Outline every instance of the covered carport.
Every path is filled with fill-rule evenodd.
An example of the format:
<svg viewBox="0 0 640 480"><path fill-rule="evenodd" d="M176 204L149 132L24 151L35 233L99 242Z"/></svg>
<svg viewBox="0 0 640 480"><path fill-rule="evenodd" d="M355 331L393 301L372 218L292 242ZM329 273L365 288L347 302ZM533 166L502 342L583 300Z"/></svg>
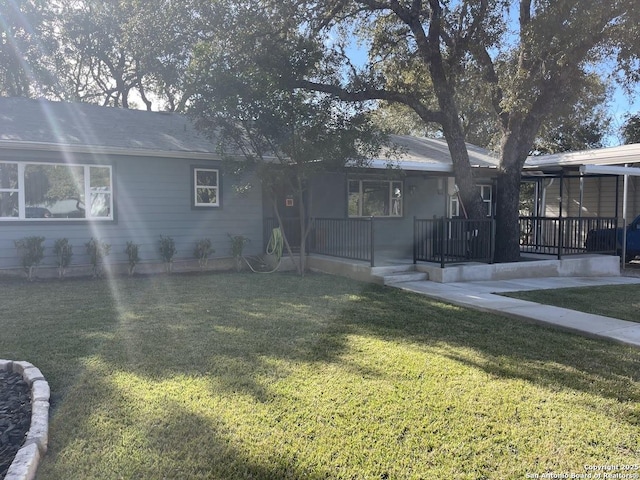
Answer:
<svg viewBox="0 0 640 480"><path fill-rule="evenodd" d="M622 214L622 227L625 232L629 222L628 213L629 178L630 177L640 177L640 168L628 166L598 165L582 165L579 170L581 175L588 175L592 174L599 175L614 175L623 179L623 197ZM627 250L627 234L622 236L622 252L621 257L623 268L625 268L625 261Z"/></svg>
<svg viewBox="0 0 640 480"><path fill-rule="evenodd" d="M562 255L586 254L585 239L591 230L613 230L628 224L640 211L640 179L637 175L640 169L640 143L614 147L530 157L525 166L522 179L530 185L529 192L533 199L529 204L529 208L522 211L521 224L521 250L557 254L559 259ZM603 250L599 253L615 253L615 245L611 249Z"/></svg>

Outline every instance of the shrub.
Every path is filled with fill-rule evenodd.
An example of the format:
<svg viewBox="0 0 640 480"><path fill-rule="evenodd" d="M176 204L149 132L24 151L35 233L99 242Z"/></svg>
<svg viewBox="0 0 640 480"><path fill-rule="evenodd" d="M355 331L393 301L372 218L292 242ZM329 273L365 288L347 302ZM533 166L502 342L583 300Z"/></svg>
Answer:
<svg viewBox="0 0 640 480"><path fill-rule="evenodd" d="M240 271L242 267L242 262L243 252L245 245L249 242L248 238L241 235L234 235L228 234L229 238L230 238L231 248L230 247L231 254L235 260L236 268L237 271Z"/></svg>
<svg viewBox="0 0 640 480"><path fill-rule="evenodd" d="M44 256L44 248L43 244L45 237L33 236L14 241L22 265L29 281L31 281L36 268L41 262Z"/></svg>
<svg viewBox="0 0 640 480"><path fill-rule="evenodd" d="M125 252L128 257L128 273L131 277L134 273L136 265L140 262L139 253L139 245L132 242L127 242Z"/></svg>
<svg viewBox="0 0 640 480"><path fill-rule="evenodd" d="M92 267L94 277L99 277L102 272L102 267L105 257L109 255L111 246L108 244L92 237L90 241L85 244L87 253L89 256Z"/></svg>
<svg viewBox="0 0 640 480"><path fill-rule="evenodd" d="M194 255L198 260L200 268L203 268L207 265L209 256L216 251L212 248L210 239L200 239L196 244L194 251Z"/></svg>
<svg viewBox="0 0 640 480"><path fill-rule="evenodd" d="M167 273L171 273L173 264L173 259L177 251L175 247L175 243L172 237L165 237L161 235L160 238L160 254L165 264L165 269Z"/></svg>
<svg viewBox="0 0 640 480"><path fill-rule="evenodd" d="M62 238L56 240L53 247L53 251L56 258L56 263L58 267L59 278L64 278L66 270L70 264L73 253L72 252L72 246L68 242L68 238Z"/></svg>

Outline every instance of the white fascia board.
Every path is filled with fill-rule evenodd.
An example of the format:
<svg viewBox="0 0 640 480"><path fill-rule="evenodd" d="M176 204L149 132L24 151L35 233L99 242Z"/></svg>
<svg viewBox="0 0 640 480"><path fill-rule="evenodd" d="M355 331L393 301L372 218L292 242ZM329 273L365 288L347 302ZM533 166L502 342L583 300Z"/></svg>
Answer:
<svg viewBox="0 0 640 480"><path fill-rule="evenodd" d="M452 165L436 163L432 163L413 161L378 159L373 159L364 165L365 168L382 169L393 168L397 167L403 170L412 171L432 172L437 173L452 173L453 169Z"/></svg>
<svg viewBox="0 0 640 480"><path fill-rule="evenodd" d="M161 150L96 146L62 144L43 142L21 142L4 140L0 140L0 155L3 150L20 150L50 152L54 151L66 153L75 153L97 155L131 156L146 157L183 159L202 160L220 160L224 157L216 153L199 151ZM241 160L247 158L242 154L228 154L226 158ZM276 156L263 156L265 162L275 162L280 161Z"/></svg>
<svg viewBox="0 0 640 480"><path fill-rule="evenodd" d="M603 165L582 165L580 168L580 173L585 174L598 174L617 175L621 175L640 176L640 168L636 167L626 167Z"/></svg>
<svg viewBox="0 0 640 480"><path fill-rule="evenodd" d="M100 155L136 156L166 158L177 158L209 160L220 159L220 155L210 152L180 151L155 150L127 148L61 144L41 142L28 142L0 141L0 151L5 150L22 150L48 152L55 151L71 153L75 153Z"/></svg>
<svg viewBox="0 0 640 480"><path fill-rule="evenodd" d="M365 167L377 169L396 168L396 167L406 171L430 172L437 173L453 173L453 166L450 164L434 163L415 161L392 160L378 159L374 159L365 165ZM497 169L497 166L491 165L470 164L473 169L482 169L493 170Z"/></svg>
<svg viewBox="0 0 640 480"><path fill-rule="evenodd" d="M524 166L528 167L576 166L590 164L616 164L635 163L640 162L640 144L630 144L615 147L563 153L528 158Z"/></svg>

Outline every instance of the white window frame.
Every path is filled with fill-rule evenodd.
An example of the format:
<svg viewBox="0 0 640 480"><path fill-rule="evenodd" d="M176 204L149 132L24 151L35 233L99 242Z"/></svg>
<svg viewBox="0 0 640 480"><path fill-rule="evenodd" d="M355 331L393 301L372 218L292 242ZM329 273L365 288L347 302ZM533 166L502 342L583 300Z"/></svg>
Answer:
<svg viewBox="0 0 640 480"><path fill-rule="evenodd" d="M349 201L349 196L351 195L350 182L358 182L358 194L359 198L358 203L358 210L357 215L353 215L348 212L347 213L350 218L357 218L368 217L368 215L363 215L364 201L364 194L363 183L370 182L387 183L389 194L388 203L390 211L388 215L380 215L379 218L402 218L404 214L404 204L403 200L404 190L404 184L402 181L371 178L366 178L360 179L356 178L348 179L347 190L347 201ZM398 203L398 198L394 197L394 188L399 185L401 194ZM394 208L394 204L397 207L396 214L391 213Z"/></svg>
<svg viewBox="0 0 640 480"><path fill-rule="evenodd" d="M194 207L203 208L217 208L221 206L220 171L218 168L213 168L193 167L193 203ZM216 193L216 203L208 203L198 202L198 189L201 188L213 189ZM197 180L198 172L215 172L216 176L216 185L198 185Z"/></svg>
<svg viewBox="0 0 640 480"><path fill-rule="evenodd" d="M492 217L493 215L492 203L493 199L492 194L493 190L491 185L483 184L478 185L483 204L485 205L485 211L489 213L487 213L487 217ZM485 198L484 192L488 191L488 198Z"/></svg>
<svg viewBox="0 0 640 480"><path fill-rule="evenodd" d="M482 199L482 201L486 208L484 210L488 212L487 217L492 217L493 213L493 189L492 185L486 184L478 184L477 186ZM455 194L449 196L449 217L451 218L460 216L460 204L459 199L457 191ZM484 192L489 192L488 198L485 199Z"/></svg>
<svg viewBox="0 0 640 480"><path fill-rule="evenodd" d="M114 217L114 210L113 205L114 201L113 188L113 169L111 165L99 164L71 164L59 162L36 162L30 161L22 162L8 161L0 160L0 164L6 164L17 165L18 171L18 189L4 189L0 188L0 192L18 193L18 217L0 217L0 222L20 221L39 222L47 223L65 221L79 222L86 221L113 221ZM26 166L39 165L83 168L83 174L84 180L83 189L85 208L85 216L78 218L58 218L54 217L42 218L26 218L25 176ZM107 168L109 172L109 185L106 190L100 190L91 187L91 168ZM107 216L93 216L91 210L91 206L93 195L108 195L109 199L108 209L109 213Z"/></svg>

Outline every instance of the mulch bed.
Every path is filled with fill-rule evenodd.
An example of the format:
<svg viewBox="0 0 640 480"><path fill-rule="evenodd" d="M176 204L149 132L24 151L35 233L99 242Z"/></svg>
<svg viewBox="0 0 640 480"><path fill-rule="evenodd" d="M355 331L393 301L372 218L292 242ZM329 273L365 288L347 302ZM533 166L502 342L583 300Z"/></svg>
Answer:
<svg viewBox="0 0 640 480"><path fill-rule="evenodd" d="M30 427L31 409L31 394L29 386L22 378L21 374L0 371L0 480L4 478L16 454L22 445Z"/></svg>

